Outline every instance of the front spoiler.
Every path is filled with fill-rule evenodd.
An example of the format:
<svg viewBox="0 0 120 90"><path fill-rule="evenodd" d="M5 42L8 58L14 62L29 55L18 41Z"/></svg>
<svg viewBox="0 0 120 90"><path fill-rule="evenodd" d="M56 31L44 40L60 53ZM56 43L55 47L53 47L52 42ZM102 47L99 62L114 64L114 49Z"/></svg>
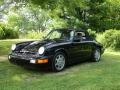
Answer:
<svg viewBox="0 0 120 90"><path fill-rule="evenodd" d="M33 58L31 58L19 57L9 54L8 57L8 61L9 59L10 63L21 66L26 67L37 68L41 67L39 68L44 67L51 66L51 61L53 57L54 56L46 56ZM37 60L38 59L48 59L48 63L41 64L31 63L30 64L30 60Z"/></svg>

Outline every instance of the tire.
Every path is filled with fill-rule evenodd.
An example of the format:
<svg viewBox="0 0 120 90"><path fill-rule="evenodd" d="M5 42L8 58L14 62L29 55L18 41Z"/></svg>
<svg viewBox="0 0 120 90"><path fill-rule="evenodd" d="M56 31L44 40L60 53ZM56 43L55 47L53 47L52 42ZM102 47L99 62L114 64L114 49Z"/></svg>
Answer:
<svg viewBox="0 0 120 90"><path fill-rule="evenodd" d="M92 59L94 62L99 62L101 59L101 53L100 48L95 48L93 52Z"/></svg>
<svg viewBox="0 0 120 90"><path fill-rule="evenodd" d="M57 52L54 57L52 63L52 69L54 72L58 72L63 70L65 68L66 64L66 57L64 53L62 52Z"/></svg>

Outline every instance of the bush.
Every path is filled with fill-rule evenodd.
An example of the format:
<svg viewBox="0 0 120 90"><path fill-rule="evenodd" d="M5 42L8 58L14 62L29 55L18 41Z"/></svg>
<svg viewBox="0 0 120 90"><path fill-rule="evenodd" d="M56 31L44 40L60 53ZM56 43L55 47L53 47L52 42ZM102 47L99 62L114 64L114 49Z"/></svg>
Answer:
<svg viewBox="0 0 120 90"><path fill-rule="evenodd" d="M41 33L33 31L29 31L26 36L27 38L34 39L38 39L42 37L44 35Z"/></svg>
<svg viewBox="0 0 120 90"><path fill-rule="evenodd" d="M4 39L14 39L19 38L19 36L18 32L12 29L8 28L4 28L3 30L5 34Z"/></svg>
<svg viewBox="0 0 120 90"><path fill-rule="evenodd" d="M18 32L10 28L7 28L4 24L0 24L0 39L14 39L19 38L19 36Z"/></svg>
<svg viewBox="0 0 120 90"><path fill-rule="evenodd" d="M87 30L89 34L92 38L96 38L96 31L94 31L90 29Z"/></svg>
<svg viewBox="0 0 120 90"><path fill-rule="evenodd" d="M21 39L25 38L28 39L43 39L43 37L47 35L50 31L49 30L41 31L40 32L36 31L32 30L34 31L29 31L26 33L21 33L20 36Z"/></svg>
<svg viewBox="0 0 120 90"><path fill-rule="evenodd" d="M4 37L4 32L2 28L0 26L0 39L3 39Z"/></svg>
<svg viewBox="0 0 120 90"><path fill-rule="evenodd" d="M104 33L97 33L96 36L96 40L102 44L103 44L104 40Z"/></svg>
<svg viewBox="0 0 120 90"><path fill-rule="evenodd" d="M97 40L104 45L105 48L110 48L116 50L116 49L120 49L120 31L119 30L109 29L111 30L107 30L102 34L98 34L97 36Z"/></svg>

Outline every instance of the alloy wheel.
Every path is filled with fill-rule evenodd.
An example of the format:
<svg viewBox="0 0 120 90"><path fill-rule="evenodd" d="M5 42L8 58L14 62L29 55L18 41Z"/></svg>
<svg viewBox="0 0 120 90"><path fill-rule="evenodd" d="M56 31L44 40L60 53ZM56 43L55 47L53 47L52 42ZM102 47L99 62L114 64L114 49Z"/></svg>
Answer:
<svg viewBox="0 0 120 90"><path fill-rule="evenodd" d="M65 64L65 59L64 55L60 54L58 54L55 58L55 66L56 70L60 71L61 70L64 68Z"/></svg>
<svg viewBox="0 0 120 90"><path fill-rule="evenodd" d="M100 50L98 49L96 49L94 55L95 60L97 61L101 60L100 59L101 54L100 56Z"/></svg>

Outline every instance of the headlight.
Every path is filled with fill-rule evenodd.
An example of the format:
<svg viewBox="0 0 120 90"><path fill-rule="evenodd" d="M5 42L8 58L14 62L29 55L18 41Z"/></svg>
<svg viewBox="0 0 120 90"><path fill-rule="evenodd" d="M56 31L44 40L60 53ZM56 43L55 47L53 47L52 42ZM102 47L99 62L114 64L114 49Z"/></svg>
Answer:
<svg viewBox="0 0 120 90"><path fill-rule="evenodd" d="M39 54L43 54L45 50L45 48L44 47L40 47L38 51Z"/></svg>
<svg viewBox="0 0 120 90"><path fill-rule="evenodd" d="M16 46L16 44L13 44L11 48L11 50L15 50Z"/></svg>

